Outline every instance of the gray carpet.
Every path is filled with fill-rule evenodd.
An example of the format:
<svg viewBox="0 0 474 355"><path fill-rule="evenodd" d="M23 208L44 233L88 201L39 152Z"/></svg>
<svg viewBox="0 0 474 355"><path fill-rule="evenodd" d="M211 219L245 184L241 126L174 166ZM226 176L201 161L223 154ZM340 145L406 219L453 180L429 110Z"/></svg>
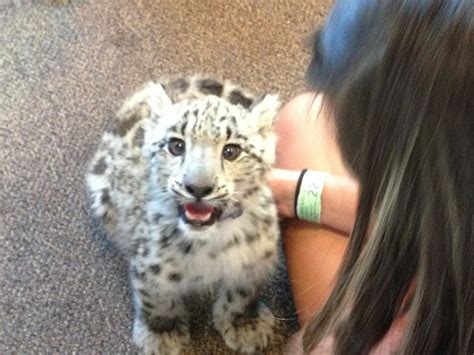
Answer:
<svg viewBox="0 0 474 355"><path fill-rule="evenodd" d="M119 106L121 100L144 82L164 74L204 72L235 80L251 88L279 93L284 100L304 90L302 79L308 56L304 44L306 38L327 12L329 0L304 1L300 0L96 0L46 1L0 0L0 315L0 353L134 353L130 338L132 312L125 265L117 252L93 231L88 218L83 181L85 167L93 152L107 121ZM276 338L268 353L280 354L295 324L295 317L284 266L266 290L265 296L280 320ZM196 311L194 315L193 340L196 354L224 354L229 353L211 326L207 312ZM197 302L190 307L200 310Z"/></svg>

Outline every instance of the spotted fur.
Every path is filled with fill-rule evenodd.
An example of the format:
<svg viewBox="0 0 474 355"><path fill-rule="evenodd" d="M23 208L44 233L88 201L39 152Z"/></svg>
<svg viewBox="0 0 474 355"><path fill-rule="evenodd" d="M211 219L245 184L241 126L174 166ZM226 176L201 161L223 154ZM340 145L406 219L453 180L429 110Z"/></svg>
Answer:
<svg viewBox="0 0 474 355"><path fill-rule="evenodd" d="M274 161L275 139L272 124L279 106L277 98L272 95L257 96L231 83L205 77L184 77L150 83L127 100L105 134L88 170L87 183L91 198L93 215L102 222L110 239L114 241L129 261L135 308L133 339L144 353L175 354L185 350L189 343L188 318L182 297L191 292L219 288L213 311L214 324L229 347L235 350L250 353L263 349L271 341L275 319L267 307L258 300L259 287L275 268L277 261L278 225L275 205L264 177ZM219 213L211 225L195 225L184 219L182 206L197 199L212 204ZM233 160L224 159L223 150L229 144L238 146L241 154ZM173 138L185 143L185 153L176 157L170 151ZM195 197L188 186L209 186L205 196Z"/></svg>

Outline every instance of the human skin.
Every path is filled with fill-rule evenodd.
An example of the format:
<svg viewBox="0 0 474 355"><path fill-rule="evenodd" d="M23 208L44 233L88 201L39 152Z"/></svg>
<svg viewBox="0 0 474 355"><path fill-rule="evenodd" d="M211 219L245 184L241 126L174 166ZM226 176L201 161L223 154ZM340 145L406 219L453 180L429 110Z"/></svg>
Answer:
<svg viewBox="0 0 474 355"><path fill-rule="evenodd" d="M283 218L288 218L288 224L283 233L284 245L294 300L300 324L304 325L322 308L330 293L347 244L347 239L354 222L358 197L358 185L343 163L334 132L334 128L327 109L322 104L322 96L311 93L305 93L295 98L284 106L277 117L276 126L278 137L276 169L269 175L268 180L274 194L280 214ZM305 168L311 170L323 171L329 173L325 181L322 196L321 225L294 219L294 199L296 184L300 171Z"/></svg>

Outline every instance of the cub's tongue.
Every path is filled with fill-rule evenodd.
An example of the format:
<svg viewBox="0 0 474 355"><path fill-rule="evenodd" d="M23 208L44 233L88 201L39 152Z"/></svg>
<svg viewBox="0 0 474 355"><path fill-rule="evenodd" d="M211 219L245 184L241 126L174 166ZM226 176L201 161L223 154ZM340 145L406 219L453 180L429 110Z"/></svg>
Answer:
<svg viewBox="0 0 474 355"><path fill-rule="evenodd" d="M203 203L196 202L194 203L189 203L184 205L184 208L186 216L189 220L206 221L210 219L213 212L214 211L214 207L210 205Z"/></svg>

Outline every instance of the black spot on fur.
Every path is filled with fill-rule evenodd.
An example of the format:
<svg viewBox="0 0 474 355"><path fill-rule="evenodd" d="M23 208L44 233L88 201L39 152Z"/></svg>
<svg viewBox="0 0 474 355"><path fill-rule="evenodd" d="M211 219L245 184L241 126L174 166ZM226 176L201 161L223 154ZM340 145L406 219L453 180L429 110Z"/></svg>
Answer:
<svg viewBox="0 0 474 355"><path fill-rule="evenodd" d="M146 276L146 273L144 272L140 272L136 266L133 266L131 272L133 277L139 280L144 280Z"/></svg>
<svg viewBox="0 0 474 355"><path fill-rule="evenodd" d="M189 83L188 81L182 78L180 78L170 83L170 87L175 90L177 90L180 92L184 92L188 89L190 84Z"/></svg>
<svg viewBox="0 0 474 355"><path fill-rule="evenodd" d="M235 242L236 241L229 241L222 249L223 253L224 252L237 245Z"/></svg>
<svg viewBox="0 0 474 355"><path fill-rule="evenodd" d="M157 334L161 334L167 332L169 332L177 328L178 322L177 318L173 318L154 316L149 316L144 319L144 320L150 330Z"/></svg>
<svg viewBox="0 0 474 355"><path fill-rule="evenodd" d="M257 298L254 299L254 300L249 303L246 307L244 312L245 316L249 317L250 318L256 318L258 315L258 311L260 304Z"/></svg>
<svg viewBox="0 0 474 355"><path fill-rule="evenodd" d="M121 137L125 136L127 133L129 131L140 121L142 117L139 113L134 113L129 117L123 120L118 121L112 131L112 133Z"/></svg>
<svg viewBox="0 0 474 355"><path fill-rule="evenodd" d="M144 142L144 138L145 132L143 128L144 127L140 127L135 133L132 143L133 146L136 147L140 148L143 146Z"/></svg>
<svg viewBox="0 0 474 355"><path fill-rule="evenodd" d="M94 166L92 172L93 174L100 175L104 173L106 171L107 167L105 156L99 159L99 160Z"/></svg>
<svg viewBox="0 0 474 355"><path fill-rule="evenodd" d="M244 147L243 150L247 155L261 164L263 164L264 163L262 158L255 154L250 148L246 147Z"/></svg>
<svg viewBox="0 0 474 355"><path fill-rule="evenodd" d="M140 313L140 314L142 318L142 319L146 321L147 318L151 317L151 313L147 310L145 308L141 308Z"/></svg>
<svg viewBox="0 0 474 355"><path fill-rule="evenodd" d="M245 192L243 197L246 198L247 198L259 191L259 187L255 187L251 189L246 192Z"/></svg>
<svg viewBox="0 0 474 355"><path fill-rule="evenodd" d="M238 288L236 291L239 295L240 296L243 298L245 298L249 297L250 293L250 292L242 288Z"/></svg>
<svg viewBox="0 0 474 355"><path fill-rule="evenodd" d="M186 242L181 242L179 245L180 250L184 255L189 254L193 246L193 243L190 241L184 241Z"/></svg>
<svg viewBox="0 0 474 355"><path fill-rule="evenodd" d="M138 290L140 294L144 297L150 297L150 294L144 289L139 288L141 289Z"/></svg>
<svg viewBox="0 0 474 355"><path fill-rule="evenodd" d="M268 228L272 223L273 225L274 219L270 217L266 217L262 219L262 221Z"/></svg>
<svg viewBox="0 0 474 355"><path fill-rule="evenodd" d="M153 222L158 223L159 223L160 219L164 216L163 215L159 213L155 213L157 214L154 214L152 218Z"/></svg>
<svg viewBox="0 0 474 355"><path fill-rule="evenodd" d="M235 90L230 93L228 100L233 104L243 106L244 108L248 108L252 105L253 101L249 98L245 96L242 92L238 90Z"/></svg>
<svg viewBox="0 0 474 355"><path fill-rule="evenodd" d="M170 256L171 257L166 258L164 261L164 263L171 263L175 262L175 258Z"/></svg>
<svg viewBox="0 0 474 355"><path fill-rule="evenodd" d="M161 271L161 265L157 264L151 264L149 268L151 272L155 275L159 275Z"/></svg>
<svg viewBox="0 0 474 355"><path fill-rule="evenodd" d="M140 161L140 157L138 156L130 156L132 157L127 157L127 160L131 161L134 164L138 164Z"/></svg>
<svg viewBox="0 0 474 355"><path fill-rule="evenodd" d="M167 141L161 141L158 143L158 147L161 149L165 147L167 143L165 142Z"/></svg>
<svg viewBox="0 0 474 355"><path fill-rule="evenodd" d="M251 244L252 243L253 243L259 239L259 235L257 234L247 234L245 238L247 243Z"/></svg>
<svg viewBox="0 0 474 355"><path fill-rule="evenodd" d="M219 81L212 79L204 79L198 82L198 88L203 94L210 95L221 96L223 91L223 85Z"/></svg>
<svg viewBox="0 0 474 355"><path fill-rule="evenodd" d="M227 295L227 301L228 303L232 303L233 301L233 296L231 291L227 291L226 297Z"/></svg>
<svg viewBox="0 0 474 355"><path fill-rule="evenodd" d="M274 256L274 254L275 254L273 250L266 250L264 253L263 257L264 259L268 259Z"/></svg>
<svg viewBox="0 0 474 355"><path fill-rule="evenodd" d="M238 236L234 235L233 238L233 242L235 245L239 245L240 244L240 240Z"/></svg>
<svg viewBox="0 0 474 355"><path fill-rule="evenodd" d="M153 309L154 307L155 306L151 303L146 301L142 301L143 308L144 307L148 309Z"/></svg>
<svg viewBox="0 0 474 355"><path fill-rule="evenodd" d="M228 141L232 135L232 132L230 128L228 127L227 126L226 133L226 137Z"/></svg>
<svg viewBox="0 0 474 355"><path fill-rule="evenodd" d="M169 128L168 129L169 132L173 133L178 134L179 130L180 132L180 127L177 126L179 125L174 125L176 126L173 126Z"/></svg>
<svg viewBox="0 0 474 355"><path fill-rule="evenodd" d="M187 125L187 122L183 122L185 123L181 126L181 135L182 135L184 136Z"/></svg>
<svg viewBox="0 0 474 355"><path fill-rule="evenodd" d="M247 324L248 322L249 324L249 319L242 314L234 314L233 316L232 325L237 328Z"/></svg>
<svg viewBox="0 0 474 355"><path fill-rule="evenodd" d="M159 242L161 248L165 249L169 247L172 243L172 237L171 235L169 236L162 236L162 237Z"/></svg>
<svg viewBox="0 0 474 355"><path fill-rule="evenodd" d="M144 245L142 251L141 255L144 257L147 257L148 256L150 251L148 246Z"/></svg>
<svg viewBox="0 0 474 355"><path fill-rule="evenodd" d="M214 252L209 252L208 255L208 257L212 259L216 259L217 258L217 254Z"/></svg>
<svg viewBox="0 0 474 355"><path fill-rule="evenodd" d="M109 188L108 190L107 188L102 190L101 203L102 204L108 204L110 201L110 197Z"/></svg>
<svg viewBox="0 0 474 355"><path fill-rule="evenodd" d="M170 238L178 236L179 233L177 228L176 226L172 228L170 232L168 228L166 231L166 234L165 235Z"/></svg>
<svg viewBox="0 0 474 355"><path fill-rule="evenodd" d="M173 282L180 282L182 279L182 275L179 273L171 273L168 275L168 279Z"/></svg>
<svg viewBox="0 0 474 355"><path fill-rule="evenodd" d="M237 134L236 137L237 139L242 140L246 142L248 141L248 137L244 136L240 134Z"/></svg>
<svg viewBox="0 0 474 355"><path fill-rule="evenodd" d="M232 324L235 327L239 327L243 325L248 323L249 321L258 317L259 303L257 299L255 299L250 302L245 308L243 312L243 313L233 315L234 317Z"/></svg>

